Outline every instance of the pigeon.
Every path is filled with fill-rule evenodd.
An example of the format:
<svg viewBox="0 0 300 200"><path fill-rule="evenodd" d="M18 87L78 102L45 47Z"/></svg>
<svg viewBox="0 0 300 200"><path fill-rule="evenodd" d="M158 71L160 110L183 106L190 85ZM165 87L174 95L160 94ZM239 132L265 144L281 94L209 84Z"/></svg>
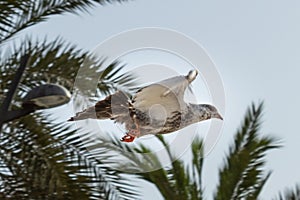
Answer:
<svg viewBox="0 0 300 200"><path fill-rule="evenodd" d="M215 106L208 104L198 104L188 103L184 101L184 95L186 90L197 76L199 71L195 70L192 70L186 75L176 76L138 89L132 97L130 97L122 91L118 91L97 102L95 105L77 113L74 117L72 117L67 121L74 121L88 119L95 119L102 120L109 119L113 120L117 123L124 124L126 129L126 133L120 140L123 142L133 142L135 138L150 134L165 134L174 132L195 123L214 118L224 120Z"/></svg>

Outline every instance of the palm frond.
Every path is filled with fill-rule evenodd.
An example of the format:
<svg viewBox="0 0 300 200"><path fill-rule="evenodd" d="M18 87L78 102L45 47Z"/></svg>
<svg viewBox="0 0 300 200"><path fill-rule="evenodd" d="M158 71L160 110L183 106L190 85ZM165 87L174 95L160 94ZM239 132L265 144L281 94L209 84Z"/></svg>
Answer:
<svg viewBox="0 0 300 200"><path fill-rule="evenodd" d="M102 5L108 3L113 3L127 1L125 0L47 0L49 1L35 0L14 1L4 0L0 0L0 44L7 40L22 30L28 27L44 21L52 15L67 13L73 13L77 14L80 12L87 12L89 8L94 7L98 4Z"/></svg>
<svg viewBox="0 0 300 200"><path fill-rule="evenodd" d="M192 153L192 173L193 181L191 185L190 184L190 189L191 199L199 199L199 200L203 199L203 193L204 193L202 185L202 171L204 160L203 144L203 140L197 137L196 139L195 137L191 147Z"/></svg>
<svg viewBox="0 0 300 200"><path fill-rule="evenodd" d="M215 199L256 199L260 191L270 175L270 173L264 176L262 167L266 164L264 159L267 151L279 147L276 143L275 139L270 137L259 137L260 122L263 108L262 102L257 108L254 104L248 110L241 129L236 134L234 143L230 148L228 156L226 158L225 165L219 170L219 184L215 195Z"/></svg>
<svg viewBox="0 0 300 200"><path fill-rule="evenodd" d="M172 162L172 167L167 170L168 180L172 188L172 192L175 197L180 197L180 199L202 199L202 191L200 183L201 183L201 171L198 171L198 169L201 170L202 166L203 157L202 156L202 141L198 138L195 139L192 144L192 154L193 156L190 168L181 160L175 158L169 148L169 146L163 138L162 136L157 136L158 138L166 149Z"/></svg>
<svg viewBox="0 0 300 200"><path fill-rule="evenodd" d="M103 165L100 161L95 159L87 150L85 144L90 142L86 136L83 143L82 138L77 136L71 129L64 124L51 124L39 115L30 115L5 126L1 134L0 147L0 160L1 166L0 177L1 181L0 190L5 197L12 197L15 199L23 199L29 196L33 199L127 199L137 198L137 194L133 191L128 189L131 185L128 180L112 170Z"/></svg>
<svg viewBox="0 0 300 200"><path fill-rule="evenodd" d="M192 145L193 149L192 151L193 156L192 167L190 168L180 159L175 160L173 155L168 145L162 136L156 136L159 140L168 151L169 158L172 162L172 166L168 167L163 167L158 157L151 152L153 151L144 145L132 146L125 145L114 138L101 139L101 144L98 145L106 149L109 155L113 152L117 152L116 154L123 157L123 165L117 166L129 173L137 174L139 178L141 178L155 185L165 199L202 199L203 193L201 183L201 173L203 161L202 142L198 137L194 140ZM96 150L93 154L97 154L99 158L108 156L104 154L99 155Z"/></svg>
<svg viewBox="0 0 300 200"><path fill-rule="evenodd" d="M30 55L30 61L19 87L19 93L15 100L20 99L29 89L42 84L49 83L54 83L62 85L71 91L74 86L75 80L80 83L81 88L77 88L86 95L91 96L101 93L106 95L119 88L132 89L134 85L134 76L127 73L119 75L118 73L124 66L118 61L112 63L106 68L103 67L103 61L95 58L87 52L80 51L76 47L65 42L59 38L51 42L47 42L47 40L40 42L35 42L28 38L19 45L15 45L12 54L0 61L0 85L2 89L0 95L3 99L13 77L23 55ZM77 75L84 68L84 76Z"/></svg>
<svg viewBox="0 0 300 200"><path fill-rule="evenodd" d="M293 188L291 188L287 189L283 192L279 194L277 198L274 199L283 200L296 200L300 199L300 185L297 185Z"/></svg>

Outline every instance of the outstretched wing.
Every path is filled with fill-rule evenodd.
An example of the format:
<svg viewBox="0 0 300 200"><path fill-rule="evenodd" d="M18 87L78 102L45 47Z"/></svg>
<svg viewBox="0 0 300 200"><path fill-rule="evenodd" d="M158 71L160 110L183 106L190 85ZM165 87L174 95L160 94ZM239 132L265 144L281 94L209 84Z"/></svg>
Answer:
<svg viewBox="0 0 300 200"><path fill-rule="evenodd" d="M76 116L73 117L68 120L69 121L81 120L90 118L93 119L111 119L121 123L123 123L125 118L128 118L129 114L129 109L130 109L128 100L130 99L123 93L124 92L118 91L117 92L96 103L95 106L90 107L80 112L76 113Z"/></svg>
<svg viewBox="0 0 300 200"><path fill-rule="evenodd" d="M196 70L192 70L185 76L178 76L167 79L157 83L152 84L143 88L136 92L135 96L133 98L133 106L137 109L144 112L148 113L152 106L159 105L165 109L157 112L151 117L158 118L162 115L163 111L166 115L167 118L177 111L184 110L187 104L184 101L184 94L186 89L189 85L196 77L198 73Z"/></svg>

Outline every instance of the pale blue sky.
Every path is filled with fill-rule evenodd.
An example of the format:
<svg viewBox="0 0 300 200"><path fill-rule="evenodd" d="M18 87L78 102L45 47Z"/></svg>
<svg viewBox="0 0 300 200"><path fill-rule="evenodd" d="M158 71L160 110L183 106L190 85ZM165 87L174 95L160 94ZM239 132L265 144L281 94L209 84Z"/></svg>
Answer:
<svg viewBox="0 0 300 200"><path fill-rule="evenodd" d="M104 40L113 35L128 29L153 26L174 29L187 35L203 45L216 64L224 83L226 98L226 119L223 133L212 153L206 158L203 176L207 196L210 200L218 177L217 171L236 130L239 126L247 107L253 101L265 100L265 109L263 129L263 133L282 139L284 145L282 149L269 152L267 166L273 173L262 193L263 199L269 199L287 186L293 186L296 182L300 182L300 175L297 171L300 167L300 162L296 155L300 151L299 142L298 123L300 108L299 81L300 69L300 0L265 0L239 1L235 0L219 1L188 0L184 1L172 0L137 0L126 3L95 8L91 10L91 15L84 14L80 16L68 15L53 17L48 21L37 26L27 29L24 33L41 36L48 35L50 39L59 35L80 47L91 50ZM151 194L154 187L150 187L145 194ZM153 199L152 196L146 199Z"/></svg>

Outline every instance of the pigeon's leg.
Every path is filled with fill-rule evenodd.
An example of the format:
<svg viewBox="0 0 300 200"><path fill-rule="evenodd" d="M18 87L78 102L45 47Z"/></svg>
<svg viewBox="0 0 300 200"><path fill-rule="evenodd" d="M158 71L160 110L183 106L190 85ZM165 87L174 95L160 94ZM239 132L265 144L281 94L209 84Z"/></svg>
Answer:
<svg viewBox="0 0 300 200"><path fill-rule="evenodd" d="M133 118L133 122L134 122L130 128L129 127L128 131L125 136L124 135L121 139L122 142L131 142L137 137L140 135L140 129L138 124L136 120L136 116L134 114Z"/></svg>
<svg viewBox="0 0 300 200"><path fill-rule="evenodd" d="M140 131L139 124L138 124L136 119L136 115L134 113L133 118L133 122L134 122L129 130L129 134L132 135L136 136L134 137L139 137L140 135Z"/></svg>
<svg viewBox="0 0 300 200"><path fill-rule="evenodd" d="M140 134L139 126L135 124L134 124L130 130L129 130L128 134L129 134L135 137L138 137Z"/></svg>
<svg viewBox="0 0 300 200"><path fill-rule="evenodd" d="M136 137L140 135L139 129L130 129L126 134L126 135L121 138L121 141L124 142L132 142ZM134 126L136 126L135 124Z"/></svg>

